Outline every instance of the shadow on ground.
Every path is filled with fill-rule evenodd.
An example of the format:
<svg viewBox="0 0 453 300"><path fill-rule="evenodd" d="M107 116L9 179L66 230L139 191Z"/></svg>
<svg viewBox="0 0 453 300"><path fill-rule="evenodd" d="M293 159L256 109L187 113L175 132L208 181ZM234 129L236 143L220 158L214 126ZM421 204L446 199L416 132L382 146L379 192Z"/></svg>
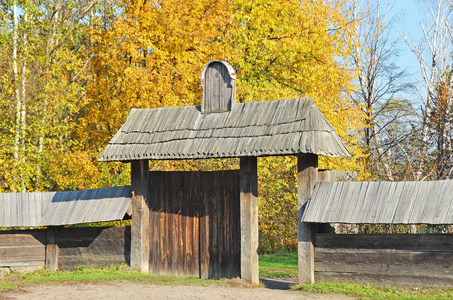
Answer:
<svg viewBox="0 0 453 300"><path fill-rule="evenodd" d="M260 282L264 284L266 288L274 290L290 290L292 285L298 284L297 283L297 278L260 278Z"/></svg>

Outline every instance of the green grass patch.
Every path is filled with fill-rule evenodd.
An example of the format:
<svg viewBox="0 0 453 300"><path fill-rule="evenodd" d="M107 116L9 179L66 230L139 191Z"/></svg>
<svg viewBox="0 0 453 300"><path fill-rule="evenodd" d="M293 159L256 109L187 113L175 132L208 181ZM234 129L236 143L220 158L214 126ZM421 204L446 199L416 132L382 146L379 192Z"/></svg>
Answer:
<svg viewBox="0 0 453 300"><path fill-rule="evenodd" d="M453 299L453 289L430 289L414 288L408 289L398 288L391 286L377 286L365 284L349 283L318 283L316 284L299 286L295 288L302 291L313 293L332 294L342 294L348 296L357 297L360 299L403 299L409 299L413 300L418 299Z"/></svg>
<svg viewBox="0 0 453 300"><path fill-rule="evenodd" d="M259 255L259 273L260 277L297 277L298 275L298 256L297 252L286 253L282 252L282 253Z"/></svg>
<svg viewBox="0 0 453 300"><path fill-rule="evenodd" d="M125 266L125 265L100 268L79 268L73 271L64 271L50 272L46 270L40 270L28 273L9 273L5 280L0 281L0 292L36 284L54 284L89 283L115 281L164 285L172 285L176 286L183 285L238 287L250 286L239 279L222 279L218 280L183 277L158 276L140 273ZM377 286L365 284L349 283L318 283L311 285L306 285L295 287L296 290L312 293L333 294L341 294L362 299L453 299L453 289L428 289L418 288L404 289L391 286ZM297 277L297 253L278 253L280 254L264 255L260 256L260 277Z"/></svg>
<svg viewBox="0 0 453 300"><path fill-rule="evenodd" d="M208 279L203 279L188 277L181 277L159 276L141 273L131 269L124 265L119 266L113 266L102 268L79 268L73 271L64 271L50 272L44 269L39 270L27 273L9 273L5 280L0 281L0 291L4 291L13 289L24 286L38 284L69 284L73 282L84 282L88 283L95 282L118 281L126 281L140 283L145 283L163 285L191 285L212 286L210 285L236 286L243 283L233 279L232 280L222 279L218 280Z"/></svg>

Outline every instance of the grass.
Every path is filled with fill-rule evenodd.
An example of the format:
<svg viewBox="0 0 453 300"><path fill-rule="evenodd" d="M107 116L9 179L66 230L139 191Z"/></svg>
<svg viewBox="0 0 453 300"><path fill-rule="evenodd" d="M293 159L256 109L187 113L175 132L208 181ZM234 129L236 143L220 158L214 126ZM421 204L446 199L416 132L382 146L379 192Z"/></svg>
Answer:
<svg viewBox="0 0 453 300"><path fill-rule="evenodd" d="M297 252L292 252L290 253L281 253L261 255L259 257L259 271L260 277L273 277L271 278L280 277L298 277L298 256Z"/></svg>
<svg viewBox="0 0 453 300"><path fill-rule="evenodd" d="M0 281L0 292L34 284L69 284L77 282L87 283L113 281L121 281L162 285L175 285L220 286L227 287L250 286L239 279L224 279L218 280L181 277L158 276L140 273L131 269L124 265L101 268L79 268L73 271L65 271L49 272L45 269L29 273L10 273L4 281ZM412 288L404 289L391 286L377 286L365 284L349 283L315 283L317 284L297 286L293 289L304 292L324 294L340 294L361 299L408 299L412 300L419 299L453 299L453 289L434 289ZM270 255L260 255L260 277L297 277L297 253L279 253Z"/></svg>
<svg viewBox="0 0 453 300"><path fill-rule="evenodd" d="M328 294L341 294L362 299L412 299L453 299L453 289L432 289L412 288L408 289L398 288L391 286L377 286L364 284L350 283L318 283L311 285L296 286L295 289L306 292ZM260 255L259 260L259 268L260 277L298 277L298 261L297 252L291 253L281 253L265 255Z"/></svg>
<svg viewBox="0 0 453 300"><path fill-rule="evenodd" d="M408 289L398 288L391 286L377 286L365 284L349 283L318 283L311 285L305 285L294 288L298 290L312 293L333 294L342 294L347 296L356 297L360 299L403 299L413 300L420 299L453 299L453 289L432 289L412 288Z"/></svg>
<svg viewBox="0 0 453 300"><path fill-rule="evenodd" d="M79 268L73 271L64 271L50 272L44 269L39 270L27 273L10 273L4 281L0 281L0 291L5 291L29 285L40 284L70 284L76 282L84 282L89 283L96 282L119 281L125 281L139 283L146 283L162 285L193 285L210 286L214 285L227 286L234 286L243 285L244 283L237 279L233 279L229 280L225 279L216 280L210 279L203 279L188 277L181 277L159 276L140 273L125 266L113 266L102 268Z"/></svg>

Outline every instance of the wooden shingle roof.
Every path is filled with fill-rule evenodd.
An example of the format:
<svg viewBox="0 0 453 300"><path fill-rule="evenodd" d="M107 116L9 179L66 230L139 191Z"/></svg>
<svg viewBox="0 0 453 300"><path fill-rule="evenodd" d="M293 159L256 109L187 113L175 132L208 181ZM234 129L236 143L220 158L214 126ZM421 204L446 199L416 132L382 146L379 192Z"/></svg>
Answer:
<svg viewBox="0 0 453 300"><path fill-rule="evenodd" d="M359 223L380 224L453 224L453 180L445 180L443 181L401 182L324 182L316 184L312 198L308 203L302 218L302 222L327 223L350 223L355 224Z"/></svg>
<svg viewBox="0 0 453 300"><path fill-rule="evenodd" d="M130 186L123 186L121 187L114 187L97 189L61 192L27 193L0 193L0 227L29 227L67 225L117 220L122 220L131 202L131 190Z"/></svg>
<svg viewBox="0 0 453 300"><path fill-rule="evenodd" d="M312 98L300 98L276 101L237 103L233 104L231 111L215 113L202 113L199 106L191 106L149 109L133 109L125 123L113 138L100 156L99 161L126 161L144 159L197 159L254 156L287 155L301 153L311 153L328 156L347 156L351 155L331 126L314 105Z"/></svg>
<svg viewBox="0 0 453 300"><path fill-rule="evenodd" d="M51 226L99 222L103 222L117 220L122 220L126 213L131 203L131 186L121 186L119 187L114 187L85 190L81 190L56 193L52 198L47 207L39 226Z"/></svg>

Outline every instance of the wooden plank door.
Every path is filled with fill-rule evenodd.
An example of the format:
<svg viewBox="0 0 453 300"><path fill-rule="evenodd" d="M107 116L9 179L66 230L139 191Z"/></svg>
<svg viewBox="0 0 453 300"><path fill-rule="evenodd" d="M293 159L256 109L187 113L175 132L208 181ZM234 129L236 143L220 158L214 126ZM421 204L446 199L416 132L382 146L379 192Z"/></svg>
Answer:
<svg viewBox="0 0 453 300"><path fill-rule="evenodd" d="M161 275L202 277L207 278L231 278L240 276L240 230L239 207L239 171L197 172L150 172L150 273Z"/></svg>

